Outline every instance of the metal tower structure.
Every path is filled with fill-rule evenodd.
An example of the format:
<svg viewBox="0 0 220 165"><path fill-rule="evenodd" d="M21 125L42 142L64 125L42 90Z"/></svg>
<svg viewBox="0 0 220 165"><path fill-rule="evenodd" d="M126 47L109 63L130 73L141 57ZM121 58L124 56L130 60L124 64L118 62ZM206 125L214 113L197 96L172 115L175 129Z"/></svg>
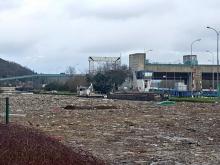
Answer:
<svg viewBox="0 0 220 165"><path fill-rule="evenodd" d="M114 70L119 69L117 68L121 66L121 57L95 57L90 56L88 59L89 63L89 73L92 74L96 73L97 71L110 70Z"/></svg>

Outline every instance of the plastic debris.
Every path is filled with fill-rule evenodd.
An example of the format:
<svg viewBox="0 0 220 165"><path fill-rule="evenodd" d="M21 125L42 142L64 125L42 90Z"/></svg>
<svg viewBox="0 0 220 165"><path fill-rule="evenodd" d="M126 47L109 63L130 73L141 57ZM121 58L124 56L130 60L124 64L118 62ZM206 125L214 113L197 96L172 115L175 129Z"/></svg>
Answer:
<svg viewBox="0 0 220 165"><path fill-rule="evenodd" d="M172 101L161 101L163 102L159 102L158 105L163 106L171 106L176 105L176 102Z"/></svg>

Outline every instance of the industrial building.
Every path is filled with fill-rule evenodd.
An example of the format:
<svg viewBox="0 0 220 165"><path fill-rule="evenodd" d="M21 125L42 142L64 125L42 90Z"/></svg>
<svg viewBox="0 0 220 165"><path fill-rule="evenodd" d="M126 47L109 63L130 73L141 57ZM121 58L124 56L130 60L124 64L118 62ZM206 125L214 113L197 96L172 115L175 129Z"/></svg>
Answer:
<svg viewBox="0 0 220 165"><path fill-rule="evenodd" d="M155 80L165 80L167 81L172 80L178 83L179 82L184 82L185 86L186 84L189 91L200 91L203 89L217 89L217 77L218 69L217 65L202 65L198 64L197 56L195 55L187 55L183 56L183 64L153 64L146 60L146 53L137 53L133 54L129 54L129 66L133 72L152 72L152 79Z"/></svg>

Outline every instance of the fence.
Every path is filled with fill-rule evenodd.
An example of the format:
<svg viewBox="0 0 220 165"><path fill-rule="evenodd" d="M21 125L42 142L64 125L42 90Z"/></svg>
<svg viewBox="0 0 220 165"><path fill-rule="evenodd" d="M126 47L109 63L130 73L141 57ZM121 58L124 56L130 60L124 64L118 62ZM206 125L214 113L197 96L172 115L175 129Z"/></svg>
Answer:
<svg viewBox="0 0 220 165"><path fill-rule="evenodd" d="M9 122L9 98L8 97L4 98L0 97L0 121L1 123L5 123L8 124Z"/></svg>

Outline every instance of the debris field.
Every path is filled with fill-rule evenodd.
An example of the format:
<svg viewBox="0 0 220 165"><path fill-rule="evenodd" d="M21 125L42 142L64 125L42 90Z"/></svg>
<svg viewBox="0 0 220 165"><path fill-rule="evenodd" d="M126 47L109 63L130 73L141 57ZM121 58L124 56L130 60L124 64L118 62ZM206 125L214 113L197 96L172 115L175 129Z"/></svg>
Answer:
<svg viewBox="0 0 220 165"><path fill-rule="evenodd" d="M10 95L10 122L36 128L59 140L65 145L72 146L88 151L97 157L105 160L112 164L121 164L160 165L165 164L172 165L193 164L197 165L220 164L220 105L216 103L214 104L188 103L178 103L173 106L160 106L155 102L99 99L81 98L73 96L39 95Z"/></svg>

